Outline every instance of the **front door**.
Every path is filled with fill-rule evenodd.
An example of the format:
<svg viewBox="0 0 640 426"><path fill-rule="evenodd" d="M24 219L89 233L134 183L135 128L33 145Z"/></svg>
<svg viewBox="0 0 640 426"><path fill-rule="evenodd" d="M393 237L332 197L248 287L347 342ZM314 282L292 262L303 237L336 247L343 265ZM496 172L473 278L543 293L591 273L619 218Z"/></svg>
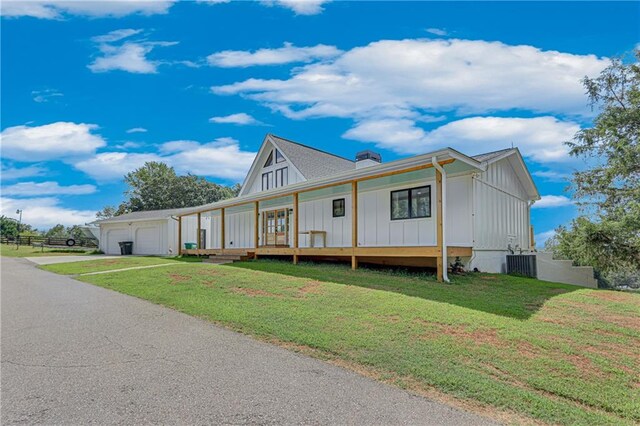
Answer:
<svg viewBox="0 0 640 426"><path fill-rule="evenodd" d="M286 207L285 209L280 209L263 212L263 244L267 246L288 246L289 211Z"/></svg>

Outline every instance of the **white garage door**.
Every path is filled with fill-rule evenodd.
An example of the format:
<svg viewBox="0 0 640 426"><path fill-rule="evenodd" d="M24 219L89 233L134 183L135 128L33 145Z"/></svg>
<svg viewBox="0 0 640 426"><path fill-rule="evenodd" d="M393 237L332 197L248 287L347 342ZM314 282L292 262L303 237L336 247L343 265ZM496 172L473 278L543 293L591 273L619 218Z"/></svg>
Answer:
<svg viewBox="0 0 640 426"><path fill-rule="evenodd" d="M164 254L160 244L161 238L161 225L156 226L142 227L135 230L134 246L133 249L135 254L156 255Z"/></svg>
<svg viewBox="0 0 640 426"><path fill-rule="evenodd" d="M117 228L107 231L107 237L106 254L114 255L115 254L120 254L120 248L118 243L121 241L130 241L129 233L128 229L124 228Z"/></svg>

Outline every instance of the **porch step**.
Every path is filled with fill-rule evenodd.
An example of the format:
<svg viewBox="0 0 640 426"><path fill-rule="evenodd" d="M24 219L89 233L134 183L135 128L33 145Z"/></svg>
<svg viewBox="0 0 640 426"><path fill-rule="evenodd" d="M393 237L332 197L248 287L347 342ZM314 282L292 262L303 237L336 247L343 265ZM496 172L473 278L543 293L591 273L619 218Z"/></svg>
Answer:
<svg viewBox="0 0 640 426"><path fill-rule="evenodd" d="M207 258L202 260L203 263L216 264L227 264L235 262L233 261L235 260L223 259L216 259L214 255L213 258Z"/></svg>
<svg viewBox="0 0 640 426"><path fill-rule="evenodd" d="M208 259L203 260L204 263L210 263L219 264L230 263L238 261L246 261L252 258L251 253L241 253L239 254L222 254L210 255Z"/></svg>

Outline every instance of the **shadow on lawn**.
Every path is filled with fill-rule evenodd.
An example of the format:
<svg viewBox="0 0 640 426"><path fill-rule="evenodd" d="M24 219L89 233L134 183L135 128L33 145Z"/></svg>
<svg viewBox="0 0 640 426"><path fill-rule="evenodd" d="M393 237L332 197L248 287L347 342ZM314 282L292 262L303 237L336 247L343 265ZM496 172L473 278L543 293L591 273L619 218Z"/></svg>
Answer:
<svg viewBox="0 0 640 426"><path fill-rule="evenodd" d="M497 274L470 273L466 275L451 276L451 284L437 282L433 276L422 272L411 272L406 270L362 269L354 270L343 264L301 263L295 266L289 262L273 260L257 260L258 261L232 263L228 266L341 284L393 292L438 302L447 303L466 308L511 318L523 320L527 319L540 309L546 301L555 296L581 289L574 286L545 282L529 278Z"/></svg>

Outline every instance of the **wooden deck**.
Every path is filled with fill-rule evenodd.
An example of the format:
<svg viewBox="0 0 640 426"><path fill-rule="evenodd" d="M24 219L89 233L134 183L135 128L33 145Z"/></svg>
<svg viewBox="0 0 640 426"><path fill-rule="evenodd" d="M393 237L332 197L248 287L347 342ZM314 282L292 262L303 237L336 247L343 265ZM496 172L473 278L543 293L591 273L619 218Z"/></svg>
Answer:
<svg viewBox="0 0 640 426"><path fill-rule="evenodd" d="M303 248L279 247L264 247L241 249L182 249L180 254L204 256L228 254L234 255L247 254L251 257L262 255L279 256L277 255L288 256L337 257L352 257L350 256L385 258L434 258L441 257L441 250L435 246L415 246L411 247L393 246L391 247L373 247ZM470 257L472 254L472 247L463 247L449 246L447 250L448 257Z"/></svg>

